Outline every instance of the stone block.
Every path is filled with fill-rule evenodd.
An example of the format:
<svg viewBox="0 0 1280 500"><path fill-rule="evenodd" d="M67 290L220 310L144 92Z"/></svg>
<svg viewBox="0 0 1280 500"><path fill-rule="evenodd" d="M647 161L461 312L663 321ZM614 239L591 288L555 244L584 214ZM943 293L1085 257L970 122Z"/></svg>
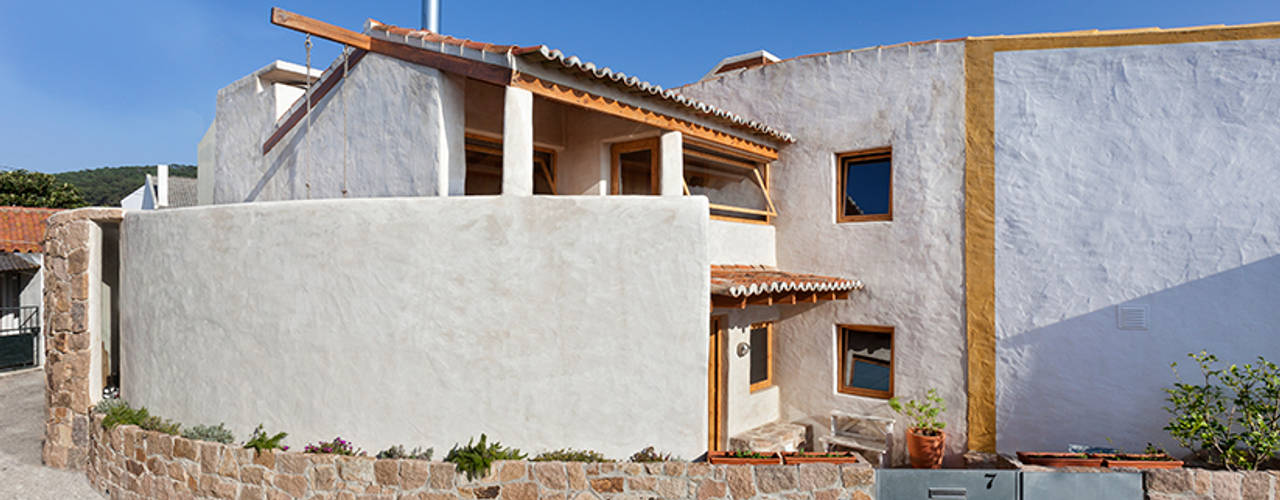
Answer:
<svg viewBox="0 0 1280 500"><path fill-rule="evenodd" d="M696 495L697 500L707 500L724 498L728 496L728 490L725 482L711 479L704 479L699 482L696 491Z"/></svg>
<svg viewBox="0 0 1280 500"><path fill-rule="evenodd" d="M779 465L773 465L769 466L758 466L754 469L757 481L757 486L761 492L768 494L781 492L795 489L798 483L795 467Z"/></svg>
<svg viewBox="0 0 1280 500"><path fill-rule="evenodd" d="M538 485L532 482L518 482L502 485L501 498L504 500L539 500L539 489Z"/></svg>
<svg viewBox="0 0 1280 500"><path fill-rule="evenodd" d="M827 489L813 492L814 500L839 500L843 491L839 489Z"/></svg>
<svg viewBox="0 0 1280 500"><path fill-rule="evenodd" d="M304 474L307 470L309 463L306 457L298 453L281 452L275 455L276 469L277 472L292 474Z"/></svg>
<svg viewBox="0 0 1280 500"><path fill-rule="evenodd" d="M599 500L598 496L588 491L583 491L576 494L572 497L572 500Z"/></svg>
<svg viewBox="0 0 1280 500"><path fill-rule="evenodd" d="M67 273L71 275L76 275L88 272L89 252L86 248L80 247L71 251L67 258Z"/></svg>
<svg viewBox="0 0 1280 500"><path fill-rule="evenodd" d="M679 478L657 477L657 483L656 490L659 496L665 498L685 498L690 496L690 484L688 480L683 478Z"/></svg>
<svg viewBox="0 0 1280 500"><path fill-rule="evenodd" d="M588 488L584 464L571 462L565 464L566 473L568 481L568 488L571 490L584 490Z"/></svg>
<svg viewBox="0 0 1280 500"><path fill-rule="evenodd" d="M273 481L275 473L271 470L259 465L253 464L241 466L240 473L240 480L246 483L258 485L270 485Z"/></svg>
<svg viewBox="0 0 1280 500"><path fill-rule="evenodd" d="M399 484L401 489L406 490L412 490L422 487L426 485L430 476L430 463L422 460L406 460L401 463L399 470Z"/></svg>
<svg viewBox="0 0 1280 500"><path fill-rule="evenodd" d="M552 490L565 490L568 486L567 476L563 464L555 462L549 462L547 463L536 463L532 465L534 479L544 488Z"/></svg>
<svg viewBox="0 0 1280 500"><path fill-rule="evenodd" d="M1242 493L1243 500L1273 500L1272 493L1272 475L1264 471L1252 471L1243 473L1242 484Z"/></svg>
<svg viewBox="0 0 1280 500"><path fill-rule="evenodd" d="M336 466L332 465L313 465L308 471L312 486L317 489L324 490L331 490L337 485L338 477Z"/></svg>
<svg viewBox="0 0 1280 500"><path fill-rule="evenodd" d="M278 452L275 450L251 450L251 463L270 469L274 469L277 454L282 452Z"/></svg>
<svg viewBox="0 0 1280 500"><path fill-rule="evenodd" d="M840 486L841 476L838 466L834 464L817 463L799 464L798 471L798 480L799 488L804 490L811 491Z"/></svg>
<svg viewBox="0 0 1280 500"><path fill-rule="evenodd" d="M239 480L239 475L240 467L233 450L222 447L218 461L217 474L229 478Z"/></svg>
<svg viewBox="0 0 1280 500"><path fill-rule="evenodd" d="M711 465L705 462L695 462L687 464L686 469L686 475L689 477L698 478L710 475L713 469Z"/></svg>
<svg viewBox="0 0 1280 500"><path fill-rule="evenodd" d="M430 467L431 471L430 478L430 488L438 490L448 489L452 489L456 482L457 470L453 463L432 463Z"/></svg>
<svg viewBox="0 0 1280 500"><path fill-rule="evenodd" d="M592 490L602 493L619 493L624 491L624 479L619 477L613 477L609 478L598 478L589 480Z"/></svg>
<svg viewBox="0 0 1280 500"><path fill-rule="evenodd" d="M498 471L497 479L503 483L525 478L527 473L527 463L524 461L512 460L497 461L492 465Z"/></svg>
<svg viewBox="0 0 1280 500"><path fill-rule="evenodd" d="M346 481L356 481L364 483L371 483L375 481L374 468L374 459L363 457L347 457L337 457L336 464L337 462L339 476Z"/></svg>
<svg viewBox="0 0 1280 500"><path fill-rule="evenodd" d="M308 487L307 480L304 476L295 474L278 474L272 479L272 484L277 488L285 492L294 498L301 498L305 497L308 491ZM328 487L317 486L318 488L327 489L332 487L332 481Z"/></svg>
<svg viewBox="0 0 1280 500"><path fill-rule="evenodd" d="M753 477L753 469L749 466L726 466L725 473L730 492L735 499L741 500L753 497L757 494Z"/></svg>
<svg viewBox="0 0 1280 500"><path fill-rule="evenodd" d="M649 476L641 476L639 477L634 477L626 478L625 482L627 491L637 492L640 491L648 491L657 492L657 486L658 478Z"/></svg>
<svg viewBox="0 0 1280 500"><path fill-rule="evenodd" d="M1242 496L1242 476L1238 473L1227 471L1211 471L1212 494L1215 500L1239 500Z"/></svg>
<svg viewBox="0 0 1280 500"><path fill-rule="evenodd" d="M251 485L246 485L241 488L240 495L238 500L265 500L266 498L265 490L261 486Z"/></svg>
<svg viewBox="0 0 1280 500"><path fill-rule="evenodd" d="M642 475L646 473L644 464L638 463L623 463L616 466L624 475Z"/></svg>
<svg viewBox="0 0 1280 500"><path fill-rule="evenodd" d="M851 500L875 500L870 494L860 491L853 491L851 495Z"/></svg>
<svg viewBox="0 0 1280 500"><path fill-rule="evenodd" d="M873 467L863 464L840 465L841 475L843 486L847 488L874 484L875 473Z"/></svg>
<svg viewBox="0 0 1280 500"><path fill-rule="evenodd" d="M399 477L400 461L393 459L380 459L373 462L375 480L379 485L395 485L399 484Z"/></svg>
<svg viewBox="0 0 1280 500"><path fill-rule="evenodd" d="M1169 470L1151 470L1144 473L1144 481L1147 491L1151 492L1170 493L1184 493L1191 492L1193 487L1193 475L1192 471L1183 469L1171 469Z"/></svg>
<svg viewBox="0 0 1280 500"><path fill-rule="evenodd" d="M197 461L198 458L197 447L193 441L182 437L175 437L173 441L173 455L177 458Z"/></svg>

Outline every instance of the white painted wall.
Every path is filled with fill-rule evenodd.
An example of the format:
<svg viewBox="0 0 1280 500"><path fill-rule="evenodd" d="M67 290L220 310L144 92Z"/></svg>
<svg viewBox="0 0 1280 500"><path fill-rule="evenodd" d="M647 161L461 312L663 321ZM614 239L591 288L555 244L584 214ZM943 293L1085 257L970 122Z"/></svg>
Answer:
<svg viewBox="0 0 1280 500"><path fill-rule="evenodd" d="M794 134L798 142L783 149L771 172L773 199L780 213L776 219L777 265L786 270L854 277L867 283L867 291L852 294L848 301L784 308L778 327L776 366L783 419L812 424L817 436L824 435L830 410L888 415L890 411L883 400L838 394L835 390L835 325L839 323L892 325L896 327L895 391L910 398L936 387L950 406L944 417L954 437L947 446L953 461L965 448L966 397L963 267L964 82L962 43L932 43L841 52L807 57L733 73L680 88L680 93L722 106ZM888 145L894 148L894 221L836 224L835 154Z"/></svg>
<svg viewBox="0 0 1280 500"><path fill-rule="evenodd" d="M216 120L209 125L197 146L197 205L207 205L213 203L213 181L216 170L216 157L215 153L216 137Z"/></svg>
<svg viewBox="0 0 1280 500"><path fill-rule="evenodd" d="M344 175L348 197L427 196L439 194L440 171L449 171L448 191L460 193L465 162L463 147L464 109L464 85L461 77L371 53L350 69L351 73L312 109L311 123L299 122L265 157L260 150L273 128L280 105L291 105L297 93L262 80L256 72L219 91L215 124L215 170L213 192L214 203L343 197Z"/></svg>
<svg viewBox="0 0 1280 500"><path fill-rule="evenodd" d="M1204 348L1233 364L1247 362L1258 355L1280 360L1280 309L1276 309L1276 283L1280 274L1280 156L1280 40L1006 52L995 54L997 401L1000 450L1061 449L1072 443L1106 444L1107 437L1125 449L1140 449L1149 441L1175 447L1161 428L1168 420L1161 389L1175 382L1169 364ZM1150 331L1117 331L1115 305L1140 304L1150 307ZM1194 380L1195 370L1184 366L1182 374Z"/></svg>
<svg viewBox="0 0 1280 500"><path fill-rule="evenodd" d="M750 354L742 357L737 356L737 346L741 343L751 344L750 331L753 324L775 321L778 317L778 311L771 307L754 307L741 310L731 310L724 315L727 334L726 354L725 429L727 436L731 437L765 424L773 422L780 418L780 388L776 385L754 391L750 391ZM778 341L777 332L775 328L775 347Z"/></svg>
<svg viewBox="0 0 1280 500"><path fill-rule="evenodd" d="M242 438L257 424L291 433L286 443L295 446L340 435L373 452L396 443L434 446L438 453L481 433L531 452L562 447L592 448L618 459L650 444L692 459L706 448L708 274L706 200L692 197L424 197L255 203L127 213L124 225L122 395L130 401L187 424L225 422Z"/></svg>
<svg viewBox="0 0 1280 500"><path fill-rule="evenodd" d="M719 220L709 220L708 244L711 263L719 265L776 265L776 245L775 228L771 225L732 222Z"/></svg>

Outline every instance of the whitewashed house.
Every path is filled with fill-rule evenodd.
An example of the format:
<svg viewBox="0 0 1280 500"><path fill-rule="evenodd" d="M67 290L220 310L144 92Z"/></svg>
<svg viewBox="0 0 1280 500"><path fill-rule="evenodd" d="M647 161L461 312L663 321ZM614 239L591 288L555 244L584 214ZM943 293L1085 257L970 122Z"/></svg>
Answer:
<svg viewBox="0 0 1280 500"><path fill-rule="evenodd" d="M1063 449L1070 443L1165 444L1161 388L1173 383L1168 364L1203 348L1233 360L1280 356L1274 281L1280 277L1280 142L1280 25L980 37L832 52L782 60L764 51L727 59L700 81L669 91L543 46L492 45L370 22L358 34L277 9L273 22L348 45L323 74L277 62L219 91L217 116L200 146L200 208L124 216L121 395L178 420L220 419L242 432L264 420L307 441L341 434L371 449L399 442L446 446L483 432L528 450L581 446L619 457L651 444L690 458L768 429L774 446L819 446L832 411L892 417L885 399L938 389L948 403L949 460L968 450Z"/></svg>

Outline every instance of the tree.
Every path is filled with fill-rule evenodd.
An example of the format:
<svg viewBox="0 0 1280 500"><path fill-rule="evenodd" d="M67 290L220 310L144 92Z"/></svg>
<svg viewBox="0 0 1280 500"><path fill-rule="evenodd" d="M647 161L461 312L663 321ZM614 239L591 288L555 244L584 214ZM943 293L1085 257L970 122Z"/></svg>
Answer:
<svg viewBox="0 0 1280 500"><path fill-rule="evenodd" d="M7 206L45 207L52 208L75 208L85 206L86 204L78 189L69 183L59 181L53 175L19 169L0 172L0 205Z"/></svg>

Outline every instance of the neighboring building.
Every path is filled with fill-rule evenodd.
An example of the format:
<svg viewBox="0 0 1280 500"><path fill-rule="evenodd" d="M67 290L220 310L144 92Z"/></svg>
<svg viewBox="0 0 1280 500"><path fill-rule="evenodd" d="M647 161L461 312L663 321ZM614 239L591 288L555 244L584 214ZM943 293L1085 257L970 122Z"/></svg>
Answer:
<svg viewBox="0 0 1280 500"><path fill-rule="evenodd" d="M41 307L43 300L43 244L45 233L46 219L59 210L55 209L20 207L0 207L0 370L39 365L43 362L44 350L40 341Z"/></svg>
<svg viewBox="0 0 1280 500"><path fill-rule="evenodd" d="M148 210L162 208L174 208L190 206L194 206L198 203L197 186L197 179L182 177L169 177L168 165L157 165L157 173L155 177L147 174L143 185L122 199L120 204L121 208Z"/></svg>
<svg viewBox="0 0 1280 500"><path fill-rule="evenodd" d="M649 444L691 458L757 432L801 429L810 446L822 440L832 411L889 416L886 399L938 390L948 404L949 461L969 449L1009 451L1107 442L1137 450L1149 441L1166 443L1161 388L1174 383L1168 364L1203 348L1237 362L1259 354L1280 357L1280 312L1270 304L1280 267L1280 202L1279 123L1280 24L971 38L834 52L781 60L763 51L727 59L700 81L669 91L547 48L486 44L370 22L360 35L276 11L274 22L352 45L321 74L278 61L218 91L217 116L200 144L200 197L216 205L171 212L126 212L121 229L121 392L126 398L183 421L225 421L241 433L264 421L306 441L340 434L372 448L403 442L445 447L482 432L531 451L565 447L591 448L619 458Z"/></svg>

